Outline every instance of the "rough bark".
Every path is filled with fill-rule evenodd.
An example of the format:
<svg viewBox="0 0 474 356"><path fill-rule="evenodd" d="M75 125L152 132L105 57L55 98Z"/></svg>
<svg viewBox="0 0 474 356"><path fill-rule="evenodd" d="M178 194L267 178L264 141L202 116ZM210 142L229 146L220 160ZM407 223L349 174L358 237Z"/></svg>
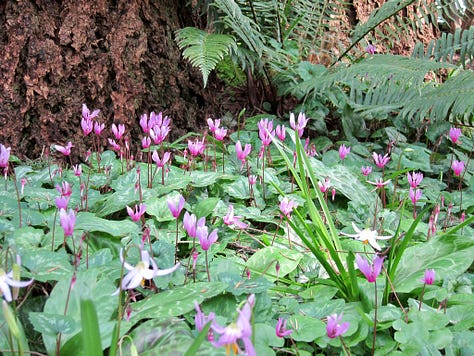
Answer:
<svg viewBox="0 0 474 356"><path fill-rule="evenodd" d="M112 122L124 124L134 137L138 136L138 121L141 114L151 111L163 111L172 118L175 136L199 126L217 107L215 96L211 98L212 84L203 91L201 76L182 59L174 40L174 30L190 24L191 15L182 1L154 0L35 0L8 0L0 4L0 21L5 24L0 29L0 75L2 79L0 89L0 142L12 147L14 153L22 156L37 157L53 143L65 144L70 139L80 146L82 137L80 125L82 103L86 103L91 109L98 108L102 110L98 120L106 123L108 131Z"/></svg>

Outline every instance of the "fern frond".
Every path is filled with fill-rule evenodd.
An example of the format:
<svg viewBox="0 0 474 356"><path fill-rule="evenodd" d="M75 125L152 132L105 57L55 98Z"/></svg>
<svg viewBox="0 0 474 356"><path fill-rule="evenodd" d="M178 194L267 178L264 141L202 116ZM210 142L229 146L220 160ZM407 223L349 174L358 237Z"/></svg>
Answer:
<svg viewBox="0 0 474 356"><path fill-rule="evenodd" d="M236 47L235 38L229 35L209 33L193 27L187 27L176 31L176 39L178 46L183 52L183 57L189 60L193 66L198 67L201 72L203 77L204 87L206 87L209 74L224 57L229 53L230 49Z"/></svg>
<svg viewBox="0 0 474 356"><path fill-rule="evenodd" d="M474 25L464 31L461 29L457 29L454 34L449 34L443 33L442 37L438 39L430 41L425 50L423 44L419 43L415 46L412 56L418 58L434 59L436 61L441 61L453 63L454 62L458 62L464 66L468 61L474 59Z"/></svg>
<svg viewBox="0 0 474 356"><path fill-rule="evenodd" d="M455 68L455 66L448 63L443 63L422 59L411 58L402 56L386 55L375 55L366 58L359 62L350 66L342 66L335 68L328 74L322 77L315 77L300 84L297 88L308 93L324 91L336 85L344 85L352 88L357 87L365 89L371 86L377 86L392 81L401 84L419 87L423 85L426 73L437 70L441 68Z"/></svg>
<svg viewBox="0 0 474 356"><path fill-rule="evenodd" d="M462 71L458 74L452 76L442 84L438 86L426 87L421 93L421 95L406 103L403 109L400 113L401 117L410 119L417 117L425 117L429 116L432 121L449 119L458 123L463 123L472 126L474 122L474 72L470 71Z"/></svg>

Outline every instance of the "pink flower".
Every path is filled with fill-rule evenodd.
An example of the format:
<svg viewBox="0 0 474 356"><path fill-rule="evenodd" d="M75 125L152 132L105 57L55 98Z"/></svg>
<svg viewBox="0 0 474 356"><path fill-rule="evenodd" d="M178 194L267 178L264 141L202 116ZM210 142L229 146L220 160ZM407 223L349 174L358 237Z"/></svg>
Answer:
<svg viewBox="0 0 474 356"><path fill-rule="evenodd" d="M248 227L248 225L240 220L243 218L240 216L235 216L234 214L234 210L233 205L229 205L227 215L224 216L223 219L224 224L229 225L235 225L236 228L240 229L244 229Z"/></svg>
<svg viewBox="0 0 474 356"><path fill-rule="evenodd" d="M203 153L205 148L204 139L204 137L201 142L197 137L194 141L188 140L188 148L191 155L195 157Z"/></svg>
<svg viewBox="0 0 474 356"><path fill-rule="evenodd" d="M176 219L178 218L183 208L185 203L185 198L181 195L177 196L179 197L171 198L171 197L167 199L167 203L170 211L173 217Z"/></svg>
<svg viewBox="0 0 474 356"><path fill-rule="evenodd" d="M207 121L210 132L214 134L216 130L220 127L220 124L221 120L219 119L212 120L211 118L208 118Z"/></svg>
<svg viewBox="0 0 474 356"><path fill-rule="evenodd" d="M161 126L156 125L151 129L149 130L149 134L151 138L152 138L155 145L158 145L162 143L166 138L170 131L170 127L165 125L161 125Z"/></svg>
<svg viewBox="0 0 474 356"><path fill-rule="evenodd" d="M153 161L156 163L157 167L163 168L168 162L170 159L170 152L166 152L163 154L163 158L161 160L156 150L154 150L152 156Z"/></svg>
<svg viewBox="0 0 474 356"><path fill-rule="evenodd" d="M120 144L119 146L116 142L116 141L110 138L108 138L108 141L111 146L112 146L113 150L120 152L121 150Z"/></svg>
<svg viewBox="0 0 474 356"><path fill-rule="evenodd" d="M212 312L207 316L203 313L199 305L196 301L194 301L195 309L196 310L195 321L196 328L198 331L202 331L208 322L213 321L214 321L216 315Z"/></svg>
<svg viewBox="0 0 474 356"><path fill-rule="evenodd" d="M376 47L374 45L370 44L365 48L365 50L368 54L373 55L376 53Z"/></svg>
<svg viewBox="0 0 474 356"><path fill-rule="evenodd" d="M71 153L71 148L75 146L69 141L67 145L65 146L58 145L54 145L55 149L61 153L65 156L69 156Z"/></svg>
<svg viewBox="0 0 474 356"><path fill-rule="evenodd" d="M190 214L186 211L183 218L183 225L189 236L189 237L196 238L196 231L197 227L206 225L205 224L205 217L201 217L198 221L197 218L194 214Z"/></svg>
<svg viewBox="0 0 474 356"><path fill-rule="evenodd" d="M246 157L250 154L251 150L251 144L245 144L245 148L243 150L240 141L237 141L236 146L236 150L237 158L242 161L242 165L245 163L246 159Z"/></svg>
<svg viewBox="0 0 474 356"><path fill-rule="evenodd" d="M290 127L297 132L299 137L301 138L304 132L304 129L309 119L307 119L304 113L300 112L298 116L297 122L295 122L295 117L294 113L290 113Z"/></svg>
<svg viewBox="0 0 474 356"><path fill-rule="evenodd" d="M66 181L62 182L61 187L60 185L56 185L56 187L57 191L62 195L60 196L65 196L70 197L70 196L72 193L72 189L70 184Z"/></svg>
<svg viewBox="0 0 474 356"><path fill-rule="evenodd" d="M80 177L82 173L82 166L79 164L73 166L73 171L75 176Z"/></svg>
<svg viewBox="0 0 474 356"><path fill-rule="evenodd" d="M382 176L375 181L376 182L367 181L368 183L376 186L375 190L376 189L381 189L391 181L390 179L384 182Z"/></svg>
<svg viewBox="0 0 474 356"><path fill-rule="evenodd" d="M64 236L72 236L73 234L76 218L76 216L73 210L71 208L67 213L65 209L61 209L60 212L60 223L62 227L64 230Z"/></svg>
<svg viewBox="0 0 474 356"><path fill-rule="evenodd" d="M215 136L216 140L221 141L224 139L227 133L227 129L223 128L216 128L214 132L214 138Z"/></svg>
<svg viewBox="0 0 474 356"><path fill-rule="evenodd" d="M374 152L373 153L373 157L374 161L377 166L377 167L382 168L387 164L390 159L390 158L387 153L383 156Z"/></svg>
<svg viewBox="0 0 474 356"><path fill-rule="evenodd" d="M416 204L417 202L420 198L422 194L422 190L420 189L419 189L410 188L409 192L409 196L413 204Z"/></svg>
<svg viewBox="0 0 474 356"><path fill-rule="evenodd" d="M346 147L343 143L339 148L339 156L341 160L344 160L347 155L348 154L349 154L351 149L350 147Z"/></svg>
<svg viewBox="0 0 474 356"><path fill-rule="evenodd" d="M67 209L67 208L70 198L69 196L61 196L55 198L55 203L56 207L60 210L63 209Z"/></svg>
<svg viewBox="0 0 474 356"><path fill-rule="evenodd" d="M122 137L125 131L125 127L123 124L119 124L117 127L114 122L111 129L112 131L112 132L117 140L120 140Z"/></svg>
<svg viewBox="0 0 474 356"><path fill-rule="evenodd" d="M465 167L465 165L463 161L454 160L451 167L453 169L454 173L456 176L460 176Z"/></svg>
<svg viewBox="0 0 474 356"><path fill-rule="evenodd" d="M0 144L0 168L4 168L8 167L8 163L10 155L11 149L9 146L8 148L2 144Z"/></svg>
<svg viewBox="0 0 474 356"><path fill-rule="evenodd" d="M286 137L286 133L285 126L283 125L277 125L275 131L278 138L282 141L284 141Z"/></svg>
<svg viewBox="0 0 474 356"><path fill-rule="evenodd" d="M205 251L209 250L212 244L216 242L218 238L217 231L217 229L214 229L209 235L207 226L203 225L201 226L197 226L196 233L196 235L198 239L202 249Z"/></svg>
<svg viewBox="0 0 474 356"><path fill-rule="evenodd" d="M291 218L291 214L294 208L296 208L298 205L295 201L291 200L288 199L288 197L284 197L280 203L279 207L282 213L289 219Z"/></svg>
<svg viewBox="0 0 474 356"><path fill-rule="evenodd" d="M327 317L327 324L326 326L327 336L332 339L340 336L344 334L348 329L350 325L350 323L349 322L345 322L341 324L340 323L342 319L343 315L342 313L338 316L337 314L333 314Z"/></svg>
<svg viewBox="0 0 474 356"><path fill-rule="evenodd" d="M22 177L20 183L21 181L21 193L23 196L25 185L26 187L27 182L28 182L26 178Z"/></svg>
<svg viewBox="0 0 474 356"><path fill-rule="evenodd" d="M248 178L250 186L251 185L255 185L257 180L257 176L255 175L250 175Z"/></svg>
<svg viewBox="0 0 474 356"><path fill-rule="evenodd" d="M273 120L269 120L268 118L264 118L266 119L261 119L258 123L259 132L259 136L261 140L263 146L265 147L270 145L273 136L274 136L275 132L273 129Z"/></svg>
<svg viewBox="0 0 474 356"><path fill-rule="evenodd" d="M407 176L408 182L411 188L417 188L417 187L421 182L423 179L423 173L419 173L413 172L411 175L409 171L407 174Z"/></svg>
<svg viewBox="0 0 474 356"><path fill-rule="evenodd" d="M128 206L126 206L127 212L128 214L132 219L135 222L139 221L144 213L146 212L146 205L142 203L143 204L135 205L134 210Z"/></svg>
<svg viewBox="0 0 474 356"><path fill-rule="evenodd" d="M100 112L100 110L99 109L95 109L91 114L90 111L86 105L87 104L82 104L82 118L86 120L91 120L98 116L98 115Z"/></svg>
<svg viewBox="0 0 474 356"><path fill-rule="evenodd" d="M330 181L328 177L327 176L322 184L321 181L318 181L318 185L320 190L322 193L326 193L328 190L330 186Z"/></svg>
<svg viewBox="0 0 474 356"><path fill-rule="evenodd" d="M424 284L431 285L433 284L435 277L435 270L433 269L426 269L425 271L424 278L421 280Z"/></svg>
<svg viewBox="0 0 474 356"><path fill-rule="evenodd" d="M359 269L364 275L366 277L367 281L371 283L375 282L377 278L381 271L384 259L384 257L378 256L374 258L372 265L369 265L368 261L359 254L356 254L356 263Z"/></svg>
<svg viewBox="0 0 474 356"><path fill-rule="evenodd" d="M453 127L451 127L449 132L449 136L453 143L457 143L458 140L461 134L461 129Z"/></svg>
<svg viewBox="0 0 474 356"><path fill-rule="evenodd" d="M361 167L361 171L364 176L368 176L372 171L372 167L370 166L366 166L364 167L365 166Z"/></svg>
<svg viewBox="0 0 474 356"><path fill-rule="evenodd" d="M251 340L252 332L252 326L251 322L252 312L252 307L250 301L247 301L241 309L237 310L238 314L237 321L233 322L224 328L215 322L211 325L212 329L215 333L220 334L219 340L212 343L216 347L226 346L230 352L231 347L235 354L241 354L237 341L241 339L245 349L245 354L248 356L256 356L257 354ZM248 299L252 298L253 294Z"/></svg>
<svg viewBox="0 0 474 356"><path fill-rule="evenodd" d="M280 338L282 338L289 335L294 331L286 329L287 320L280 318L279 317L276 327L276 336Z"/></svg>
<svg viewBox="0 0 474 356"><path fill-rule="evenodd" d="M93 128L93 123L92 119L86 118L83 117L81 120L81 127L84 135L86 136L90 134L92 132Z"/></svg>
<svg viewBox="0 0 474 356"><path fill-rule="evenodd" d="M105 125L104 123L100 124L100 123L96 121L95 123L94 121L94 133L98 136L100 136L105 127Z"/></svg>
<svg viewBox="0 0 474 356"><path fill-rule="evenodd" d="M143 138L141 142L143 150L144 149L149 148L151 144L151 140L148 136L146 136L144 137Z"/></svg>

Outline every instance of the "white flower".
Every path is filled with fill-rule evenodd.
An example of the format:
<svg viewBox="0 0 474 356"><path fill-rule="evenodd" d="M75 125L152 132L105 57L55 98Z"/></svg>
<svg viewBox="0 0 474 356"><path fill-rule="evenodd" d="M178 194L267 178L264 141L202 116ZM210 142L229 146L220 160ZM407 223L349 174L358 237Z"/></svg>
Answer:
<svg viewBox="0 0 474 356"><path fill-rule="evenodd" d="M7 302L11 302L12 300L12 294L10 288L11 287L19 288L21 287L25 287L29 285L33 282L33 278L29 281L20 281L13 279L13 270L8 273L7 273L2 269L0 267L0 289L3 295L3 296Z"/></svg>
<svg viewBox="0 0 474 356"><path fill-rule="evenodd" d="M120 259L124 267L129 271L126 276L122 279L121 286L111 295L117 295L121 290L132 289L136 288L141 284L144 279L149 280L157 276L163 276L171 273L175 271L180 265L179 263L172 267L167 269L159 270L157 265L155 261L151 258L146 250L141 250L141 261L139 261L135 267L124 261L123 256L123 252L121 248L120 253ZM151 265L152 269L149 269Z"/></svg>
<svg viewBox="0 0 474 356"><path fill-rule="evenodd" d="M369 244L376 250L380 252L381 248L377 242L378 238L380 240L386 240L392 238L392 236L379 236L376 230L372 230L368 228L361 230L352 222L352 225L357 234L349 234L343 233L341 232L342 235L353 238L357 240L361 241L365 244Z"/></svg>

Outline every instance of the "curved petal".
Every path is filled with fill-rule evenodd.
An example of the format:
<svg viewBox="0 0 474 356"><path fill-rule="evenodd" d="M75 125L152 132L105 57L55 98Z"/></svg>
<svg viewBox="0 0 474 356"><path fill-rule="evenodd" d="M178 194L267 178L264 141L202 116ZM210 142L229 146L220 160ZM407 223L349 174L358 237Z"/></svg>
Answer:
<svg viewBox="0 0 474 356"><path fill-rule="evenodd" d="M9 302L13 301L12 300L12 297L10 289L8 285L5 281L1 281L3 282L0 282L0 288L6 301Z"/></svg>
<svg viewBox="0 0 474 356"><path fill-rule="evenodd" d="M13 279L7 278L7 282L9 286L20 288L25 287L30 285L34 280L32 279L28 281L18 281Z"/></svg>
<svg viewBox="0 0 474 356"><path fill-rule="evenodd" d="M368 242L375 250L380 251L381 249L380 245L377 242L375 238L371 237L369 237L368 240Z"/></svg>
<svg viewBox="0 0 474 356"><path fill-rule="evenodd" d="M177 263L176 265L172 267L167 269L158 270L153 274L156 276L163 276L172 273L177 270L180 266L180 263Z"/></svg>

